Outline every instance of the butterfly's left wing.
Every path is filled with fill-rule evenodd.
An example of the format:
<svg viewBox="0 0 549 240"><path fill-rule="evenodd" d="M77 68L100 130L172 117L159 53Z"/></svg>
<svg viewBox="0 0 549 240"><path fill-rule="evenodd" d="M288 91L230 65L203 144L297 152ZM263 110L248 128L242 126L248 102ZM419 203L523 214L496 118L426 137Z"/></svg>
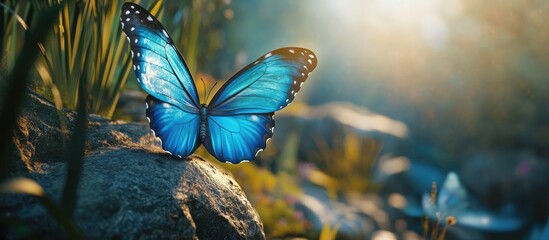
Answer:
<svg viewBox="0 0 549 240"><path fill-rule="evenodd" d="M312 51L302 48L282 48L268 53L236 74L223 85L213 98L208 107L208 134L204 143L207 150L218 159L225 162L238 163L245 160L253 160L259 151L264 150L267 140L273 135L274 121L272 117L274 112L283 108L291 102L312 70L316 67L317 62L316 57Z"/></svg>

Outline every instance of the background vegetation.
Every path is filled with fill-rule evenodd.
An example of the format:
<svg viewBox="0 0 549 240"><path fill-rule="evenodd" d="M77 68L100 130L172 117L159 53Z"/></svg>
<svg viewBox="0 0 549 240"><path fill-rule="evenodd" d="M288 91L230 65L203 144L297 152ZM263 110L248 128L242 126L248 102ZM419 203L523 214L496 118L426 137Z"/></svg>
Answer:
<svg viewBox="0 0 549 240"><path fill-rule="evenodd" d="M405 1L368 1L352 0L260 1L228 0L156 1L137 1L155 13L170 33L185 57L194 76L202 76L210 87L215 80L224 80L256 57L281 46L303 46L314 50L320 60L318 68L296 100L314 105L335 101L348 101L406 123L410 130L409 139L399 153L417 161L431 164L446 169L461 168L480 152L526 152L547 163L549 139L548 79L549 45L549 28L545 27L549 19L549 4L545 1L496 1L454 0L441 2L433 0ZM23 1L9 0L2 4L1 19L2 81L0 86L3 126L13 126L19 90L24 89L26 84L51 99L58 108L78 109L80 113L97 113L107 117L113 116L120 96L125 89L139 89L130 67L129 50L118 23L118 14L123 1L79 0L60 4L56 1ZM316 144L320 147L300 159L294 146L270 146L283 154L265 153L266 158L273 157L280 167L275 171L248 164L227 167L235 176L262 217L267 235L272 237L300 235L317 237L319 233L310 233L310 225L297 207L295 200L302 192L298 184L308 181L325 188L335 200L341 193L378 191L371 179L373 165L383 147L381 143L348 131L327 144L320 139ZM61 221L70 220L72 186L67 186L64 203L67 209L55 210L61 207L48 202ZM66 155L73 165L71 178L78 179L80 149ZM10 127L5 127L1 136L3 153L9 152ZM302 174L301 163L310 164L312 171ZM13 181L2 189L13 192ZM82 139L84 132L75 133L74 139ZM340 227L328 226L325 235L331 231ZM501 165L510 164L502 160Z"/></svg>

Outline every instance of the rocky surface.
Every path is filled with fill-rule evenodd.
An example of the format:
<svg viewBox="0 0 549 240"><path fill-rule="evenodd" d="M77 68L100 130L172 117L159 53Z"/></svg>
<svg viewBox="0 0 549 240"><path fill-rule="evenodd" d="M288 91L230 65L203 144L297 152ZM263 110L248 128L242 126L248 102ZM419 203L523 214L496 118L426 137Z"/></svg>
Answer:
<svg viewBox="0 0 549 240"><path fill-rule="evenodd" d="M78 191L78 203L75 215L75 222L90 239L109 239L114 238L133 239L137 238L144 239L264 239L263 226L256 211L252 208L240 186L230 176L213 165L197 156L193 156L188 159L179 159L163 153L157 142L144 124L127 123L110 121L97 116L90 116L83 170ZM14 176L23 175L34 179L43 187L48 195L59 201L62 194L66 173L66 164L64 160L64 143L68 136L76 114L72 112L57 112L52 104L32 94L24 105L15 138L16 148L12 172ZM49 215L44 207L31 197L18 195L2 195L0 199L0 214L11 221L20 220L37 234L46 233L61 233L61 229ZM13 231L0 229L3 234L13 234ZM66 122L64 131L59 122Z"/></svg>

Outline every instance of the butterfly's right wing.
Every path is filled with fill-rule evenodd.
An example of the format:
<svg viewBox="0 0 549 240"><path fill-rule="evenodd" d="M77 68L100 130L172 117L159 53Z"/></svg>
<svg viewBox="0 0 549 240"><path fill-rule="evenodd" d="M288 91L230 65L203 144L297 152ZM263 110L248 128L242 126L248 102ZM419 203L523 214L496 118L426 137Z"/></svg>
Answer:
<svg viewBox="0 0 549 240"><path fill-rule="evenodd" d="M273 113L265 114L243 114L228 116L208 116L207 124L208 128L206 139L204 145L208 151L219 160L223 162L229 162L235 164L245 161L250 161L254 159L259 152L265 149L267 140L272 137L274 125Z"/></svg>
<svg viewBox="0 0 549 240"><path fill-rule="evenodd" d="M150 126L156 136L160 138L162 142L162 146L164 150L173 155L181 157L185 157L191 155L200 145L198 136L200 125L200 115L183 111L171 104L161 101L150 95L146 98L147 107L146 114L150 124Z"/></svg>
<svg viewBox="0 0 549 240"><path fill-rule="evenodd" d="M154 17L146 10L138 5L131 3L125 3L122 7L120 20L123 31L126 35L130 45L134 69L139 83L145 91L160 101L166 102L180 108L184 111L198 113L200 105L195 85L183 58L175 46L168 34L158 20Z"/></svg>
<svg viewBox="0 0 549 240"><path fill-rule="evenodd" d="M208 106L208 111L210 115L224 116L244 114L260 114L271 113L282 109L292 102L296 94L311 72L316 68L317 62L316 55L310 50L304 48L290 47L275 50L268 53L247 66L232 77L220 88L214 96Z"/></svg>

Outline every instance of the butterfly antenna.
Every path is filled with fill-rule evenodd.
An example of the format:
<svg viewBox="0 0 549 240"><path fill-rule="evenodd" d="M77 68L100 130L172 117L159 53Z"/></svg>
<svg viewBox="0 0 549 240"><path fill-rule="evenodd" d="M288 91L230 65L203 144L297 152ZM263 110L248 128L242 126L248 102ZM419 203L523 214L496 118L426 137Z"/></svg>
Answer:
<svg viewBox="0 0 549 240"><path fill-rule="evenodd" d="M200 78L203 85L204 95L204 100L202 101L205 101L201 104L206 104L208 97L206 91L206 86L204 81L203 78Z"/></svg>
<svg viewBox="0 0 549 240"><path fill-rule="evenodd" d="M210 89L207 95L208 97L205 99L208 99L212 91L214 89L218 82L216 81L212 87Z"/></svg>

